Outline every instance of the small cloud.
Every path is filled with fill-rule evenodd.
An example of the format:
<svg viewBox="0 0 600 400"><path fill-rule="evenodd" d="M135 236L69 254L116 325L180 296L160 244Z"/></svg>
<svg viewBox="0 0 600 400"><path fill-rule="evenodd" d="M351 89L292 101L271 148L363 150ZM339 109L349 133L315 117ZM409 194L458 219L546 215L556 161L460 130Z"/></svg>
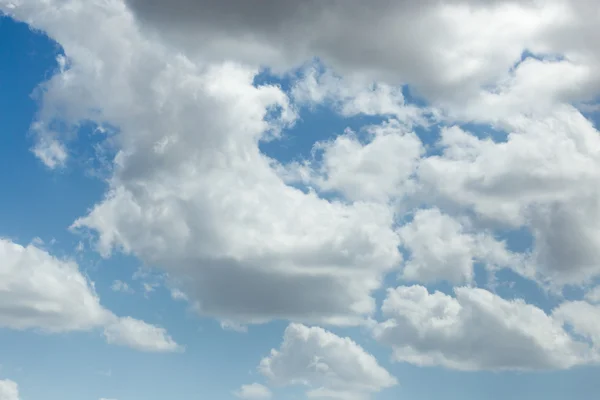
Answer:
<svg viewBox="0 0 600 400"><path fill-rule="evenodd" d="M134 293L134 290L125 282L119 280L115 280L112 284L111 286L111 290L115 292L128 293Z"/></svg>
<svg viewBox="0 0 600 400"><path fill-rule="evenodd" d="M271 399L272 395L271 391L265 386L258 383L254 383L247 385L242 385L241 388L233 392L235 396L242 399L256 400Z"/></svg>
<svg viewBox="0 0 600 400"><path fill-rule="evenodd" d="M137 350L149 352L176 352L183 351L183 347L176 343L167 332L164 328L160 327L130 317L116 318L114 322L106 326L104 333L106 340L109 344L121 345L133 348Z"/></svg>
<svg viewBox="0 0 600 400"><path fill-rule="evenodd" d="M180 301L185 301L188 299L186 294L181 291L182 290L176 289L171 289L171 296L173 300Z"/></svg>
<svg viewBox="0 0 600 400"><path fill-rule="evenodd" d="M156 291L155 290L159 285L158 283L154 283L144 282L143 284L143 288L146 298L152 292Z"/></svg>
<svg viewBox="0 0 600 400"><path fill-rule="evenodd" d="M246 333L248 330L247 326L234 322L232 321L224 320L220 322L220 325L222 329L228 331L232 331L242 333Z"/></svg>
<svg viewBox="0 0 600 400"><path fill-rule="evenodd" d="M62 144L57 141L53 139L43 139L38 142L32 150L35 155L50 169L54 169L58 167L62 167L65 163L67 159L67 152L65 148Z"/></svg>

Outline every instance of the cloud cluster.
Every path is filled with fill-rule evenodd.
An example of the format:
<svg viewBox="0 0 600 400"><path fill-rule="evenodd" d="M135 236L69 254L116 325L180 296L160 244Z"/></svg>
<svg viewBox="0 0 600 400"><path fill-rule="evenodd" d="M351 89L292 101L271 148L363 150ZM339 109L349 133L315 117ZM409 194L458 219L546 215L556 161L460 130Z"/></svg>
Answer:
<svg viewBox="0 0 600 400"><path fill-rule="evenodd" d="M373 293L381 289L386 275L427 285L443 281L458 285L451 296L416 285L390 289L381 310L385 320L374 323L374 337L392 347L396 361L466 370L516 370L561 369L597 362L600 330L597 289L548 311L521 300L508 300L475 285L474 267L481 263L490 274L506 268L557 293L566 285L591 288L600 277L600 133L580 110L600 89L600 53L597 49L596 2L582 0L512 1L476 0L420 1L269 1L253 4L227 1L89 0L0 0L1 9L43 31L60 43L65 51L56 74L45 84L38 119L32 128L37 138L35 153L50 168L68 164L67 149L82 120L113 127L104 144L114 150L105 197L72 224L72 231L92 231L103 257L121 250L165 271L178 288L177 298L188 299L201 314L216 317L230 327L282 319L294 321L285 332L283 344L262 361L260 369L273 385L307 385L309 397L358 398L394 385L397 381L355 342L319 328L300 324L358 325L377 314ZM0 323L15 329L83 330L104 326L107 341L143 349L172 350L179 348L162 329L128 318L117 318L102 307L89 284L73 264L61 262L34 247L23 248L5 240L1 247L12 264L0 264L13 287L0 283L17 308L0 313ZM387 120L316 144L311 159L284 166L260 152L260 141L278 139L296 122L301 108L324 104L343 116L378 115ZM254 83L262 65L294 81L289 92L276 85ZM531 236L532 247L517 253L500 236L516 229ZM422 108L408 104L400 83L408 83L430 103ZM39 266L29 272L53 289L39 292L37 282L9 267L18 263ZM238 396L268 396L263 386L243 385ZM59 119L68 132L55 132L49 129ZM328 67L322 70L310 63L315 56ZM54 276L73 275L68 284Z"/></svg>

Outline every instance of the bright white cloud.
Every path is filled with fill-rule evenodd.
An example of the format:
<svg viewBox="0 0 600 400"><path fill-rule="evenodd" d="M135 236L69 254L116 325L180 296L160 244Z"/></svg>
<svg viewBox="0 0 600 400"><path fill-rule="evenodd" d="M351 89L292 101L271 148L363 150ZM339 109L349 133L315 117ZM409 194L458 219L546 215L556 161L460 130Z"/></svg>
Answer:
<svg viewBox="0 0 600 400"><path fill-rule="evenodd" d="M14 381L8 380L0 380L0 400L20 400L18 386Z"/></svg>
<svg viewBox="0 0 600 400"><path fill-rule="evenodd" d="M386 203L393 199L400 198L413 191L414 182L410 179L416 171L419 159L424 152L423 145L417 136L409 131L409 127L397 120L393 119L384 124L367 127L363 133L367 138L363 141L356 132L348 131L327 142L317 142L313 148L313 158L318 155L319 161L314 160L303 163L297 163L285 168L282 175L289 182L299 181L325 192L337 192L343 194L345 198L355 201L373 201Z"/></svg>
<svg viewBox="0 0 600 400"><path fill-rule="evenodd" d="M405 280L429 283L444 280L457 284L472 282L474 275L474 262L481 262L491 271L500 268L513 268L521 271L526 265L526 261L522 257L507 250L504 244L495 240L492 236L484 232L475 234L471 232L460 222L447 215L441 213L439 209L421 209L416 212L411 222L401 227L399 231L403 246L409 251L410 257L405 264L402 275Z"/></svg>
<svg viewBox="0 0 600 400"><path fill-rule="evenodd" d="M540 309L521 300L506 300L488 291L477 288L460 287L454 289L456 297L452 297L439 292L431 293L423 286L390 288L381 310L387 320L377 325L374 330L375 338L393 347L395 360L425 366L437 365L460 370L529 370L562 369L585 363L598 361L598 354L585 343L574 340L563 327L563 323Z"/></svg>
<svg viewBox="0 0 600 400"><path fill-rule="evenodd" d="M407 123L422 121L424 111L416 106L406 104L404 98L401 87L392 86L382 83L369 83L359 79L344 78L337 76L330 70L320 71L314 66L306 69L301 77L295 84L291 91L291 95L297 104L312 107L326 104L344 116L367 115L374 115L379 116L386 115L393 116Z"/></svg>
<svg viewBox="0 0 600 400"><path fill-rule="evenodd" d="M555 285L585 283L600 275L600 234L600 219L595 217L600 209L600 197L595 183L600 177L600 136L592 124L570 106L556 106L552 115L512 117L503 121L509 133L505 142L495 142L490 139L479 139L456 127L442 131L440 142L443 154L421 160L419 168L419 177L424 189L421 196L441 198L457 206L475 211L480 218L494 221L498 225L505 228L525 227L531 232L534 242L531 256L538 280Z"/></svg>
<svg viewBox="0 0 600 400"><path fill-rule="evenodd" d="M251 383L253 384L243 385L236 391L234 393L235 396L242 399L255 400L260 400L269 399L273 396L269 388L261 384L257 383Z"/></svg>
<svg viewBox="0 0 600 400"><path fill-rule="evenodd" d="M104 330L104 334L108 343L126 346L142 351L153 352L171 352L184 350L168 334L164 328L159 327L128 317L117 319L105 326Z"/></svg>
<svg viewBox="0 0 600 400"><path fill-rule="evenodd" d="M46 252L32 245L24 247L5 239L0 239L0 325L6 327L19 330L37 328L52 332L87 330L103 325L111 318L111 314L102 307L92 285L80 272L75 262L58 260Z"/></svg>
<svg viewBox="0 0 600 400"><path fill-rule="evenodd" d="M553 311L553 316L558 320L570 327L574 333L586 339L590 340L596 352L600 352L600 306L587 303L583 301L570 301L562 304Z"/></svg>
<svg viewBox="0 0 600 400"><path fill-rule="evenodd" d="M321 328L311 327L293 323L288 326L284 334L284 338L280 348L271 350L271 354L262 360L259 367L260 372L275 385L303 385L307 387L309 397L347 398L350 394L355 398L362 398L370 393L374 393L396 385L396 379L389 374L384 368L379 365L376 359L348 337L343 338Z"/></svg>
<svg viewBox="0 0 600 400"><path fill-rule="evenodd" d="M98 328L104 328L107 342L124 345L146 351L175 351L178 347L163 329L131 318L119 318L102 306L92 284L80 271L75 262L60 260L33 245L25 247L5 239L0 239L0 326L18 330L37 329L48 332L86 331Z"/></svg>

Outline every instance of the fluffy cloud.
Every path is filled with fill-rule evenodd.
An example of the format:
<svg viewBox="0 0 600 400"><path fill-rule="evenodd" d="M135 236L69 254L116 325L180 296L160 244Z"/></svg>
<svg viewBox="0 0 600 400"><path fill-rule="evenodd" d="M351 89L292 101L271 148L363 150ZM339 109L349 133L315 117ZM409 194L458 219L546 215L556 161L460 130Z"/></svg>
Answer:
<svg viewBox="0 0 600 400"><path fill-rule="evenodd" d="M600 135L590 122L571 106L555 106L552 115L518 116L504 119L503 124L509 133L505 142L495 142L490 139L480 139L456 127L443 130L439 144L443 154L422 159L419 168L419 179L424 188L423 196L437 198L474 211L482 219L495 221L496 225L506 228L526 227L533 236L532 260L537 267L536 275L540 280L557 285L589 282L600 273L600 247L598 242L600 227L598 215L600 197L595 183L600 177Z"/></svg>
<svg viewBox="0 0 600 400"><path fill-rule="evenodd" d="M0 400L19 400L19 396L18 385L14 382L10 380L0 380Z"/></svg>
<svg viewBox="0 0 600 400"><path fill-rule="evenodd" d="M402 87L392 86L384 83L374 82L370 83L360 79L344 78L334 74L331 70L321 71L318 67L312 66L304 70L300 79L298 79L291 90L291 95L297 105L311 107L326 104L344 116L367 115L386 115L393 116L406 123L415 122L422 122L425 111L413 105L406 104L402 91Z"/></svg>
<svg viewBox="0 0 600 400"><path fill-rule="evenodd" d="M0 239L0 326L18 330L37 329L48 332L85 331L104 327L107 342L124 345L146 351L172 351L178 347L164 330L131 318L119 318L102 306L92 284L80 272L76 263L57 259L46 252L32 245L25 247L5 239Z"/></svg>
<svg viewBox="0 0 600 400"><path fill-rule="evenodd" d="M439 292L431 293L421 286L390 288L381 310L387 320L377 325L374 330L375 338L394 347L394 360L426 366L439 365L449 368L463 370L526 370L570 368L575 365L598 361L598 354L586 343L574 340L563 327L563 322L547 314L542 310L521 300L506 300L486 290L466 287L455 288L455 298ZM582 331L589 333L590 326L580 325Z"/></svg>
<svg viewBox="0 0 600 400"><path fill-rule="evenodd" d="M570 301L562 304L553 311L553 316L558 320L571 327L574 333L583 338L590 340L595 350L600 352L600 306L596 305L592 305L583 301Z"/></svg>
<svg viewBox="0 0 600 400"><path fill-rule="evenodd" d="M166 352L179 351L183 349L167 334L165 329L128 317L123 317L112 323L109 323L104 329L104 334L108 343L126 346L142 351L159 352Z"/></svg>
<svg viewBox="0 0 600 400"><path fill-rule="evenodd" d="M284 334L284 338L280 348L271 350L271 354L262 360L259 367L260 372L276 385L303 385L309 388L308 393L309 397L345 398L361 398L367 395L396 385L396 380L385 369L380 366L375 358L349 338L342 338L319 327L310 327L293 323L288 326Z"/></svg>
<svg viewBox="0 0 600 400"><path fill-rule="evenodd" d="M521 256L508 251L503 243L497 241L491 236L483 232L475 234L467 231L466 227L458 221L434 208L417 210L412 221L398 229L404 247L409 251L410 255L403 270L403 279L411 281L418 281L428 283L443 280L458 284L472 281L474 274L474 262L483 262L490 271L500 268L512 268L516 270L523 270L526 266L526 261Z"/></svg>
<svg viewBox="0 0 600 400"><path fill-rule="evenodd" d="M271 391L265 386L258 383L254 383L246 385L242 385L240 389L234 392L234 395L242 399L256 400L271 399L272 395Z"/></svg>
<svg viewBox="0 0 600 400"><path fill-rule="evenodd" d="M403 122L393 119L379 125L369 126L363 130L367 140L362 140L356 132L348 131L327 142L317 142L313 148L313 159L303 163L294 163L286 167L282 175L289 182L300 182L317 188L321 191L339 193L349 200L360 201L388 202L393 199L401 198L413 190L414 183L411 178L415 172L420 158L424 151L421 141Z"/></svg>

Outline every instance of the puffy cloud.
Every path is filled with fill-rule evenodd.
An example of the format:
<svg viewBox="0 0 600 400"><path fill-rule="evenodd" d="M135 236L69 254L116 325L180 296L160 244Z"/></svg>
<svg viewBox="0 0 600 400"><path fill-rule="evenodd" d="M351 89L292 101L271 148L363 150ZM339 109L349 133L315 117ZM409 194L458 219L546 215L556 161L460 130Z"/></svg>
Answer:
<svg viewBox="0 0 600 400"><path fill-rule="evenodd" d="M412 105L406 104L402 91L402 87L394 86L377 82L368 83L360 79L344 78L335 74L330 70L321 71L315 65L305 69L300 79L296 81L291 91L291 95L297 105L312 106L326 104L344 116L365 115L387 115L394 116L405 123L418 122L423 122L424 110Z"/></svg>
<svg viewBox="0 0 600 400"><path fill-rule="evenodd" d="M18 386L14 381L8 380L0 380L0 400L20 400Z"/></svg>
<svg viewBox="0 0 600 400"><path fill-rule="evenodd" d="M403 278L412 281L418 281L428 283L443 280L458 284L472 281L474 274L474 262L483 262L490 271L500 268L512 268L516 270L523 270L527 265L526 261L522 256L508 251L503 243L496 240L486 232L472 233L460 222L434 208L432 209L423 209L416 211L412 221L398 229L404 247L411 253L403 270Z"/></svg>
<svg viewBox="0 0 600 400"><path fill-rule="evenodd" d="M600 351L600 306L587 303L583 301L570 301L562 304L553 311L553 316L558 320L570 326L574 333L586 339L590 340L596 352Z"/></svg>
<svg viewBox="0 0 600 400"><path fill-rule="evenodd" d="M120 344L147 351L164 351L175 350L177 346L163 329L129 318L119 318L101 305L92 283L80 272L76 263L57 259L46 252L32 245L25 247L5 239L0 239L0 326L18 330L37 329L48 332L86 331L104 327L108 343Z"/></svg>
<svg viewBox="0 0 600 400"><path fill-rule="evenodd" d="M380 366L375 358L349 338L342 338L319 327L308 327L300 324L292 323L287 327L282 344L278 350L272 349L270 355L262 360L259 367L260 372L276 385L303 385L309 387L308 397L347 398L361 398L368 395L396 385L396 379Z"/></svg>
<svg viewBox="0 0 600 400"><path fill-rule="evenodd" d="M421 141L406 125L394 119L380 125L369 126L363 132L367 137L364 142L355 132L349 131L327 142L317 142L313 148L314 159L303 163L294 163L285 167L282 176L289 182L299 181L305 184L317 187L320 191L341 193L345 198L354 201L366 201L385 202L402 197L413 190L414 183L411 179L416 170L420 158L424 151Z"/></svg>
<svg viewBox="0 0 600 400"><path fill-rule="evenodd" d="M540 115L511 117L502 121L509 133L505 142L495 142L490 139L480 139L456 127L443 130L439 144L443 154L422 159L419 168L419 179L424 188L423 197L437 198L474 211L480 218L490 220L505 228L526 227L533 236L532 262L537 266L536 276L539 280L557 285L589 282L600 273L600 247L598 242L600 227L598 215L600 197L595 183L600 177L600 135L590 122L571 106L556 106L552 115Z"/></svg>
<svg viewBox="0 0 600 400"><path fill-rule="evenodd" d="M242 399L256 400L269 399L273 396L271 392L266 386L258 383L253 383L246 385L242 385L239 390L235 391L234 395Z"/></svg>
<svg viewBox="0 0 600 400"><path fill-rule="evenodd" d="M52 332L87 330L103 325L111 318L111 314L100 305L99 299L89 281L82 275L74 262L58 260L46 252L32 245L24 247L5 239L0 239L0 325L13 329L25 329L38 328Z"/></svg>
<svg viewBox="0 0 600 400"><path fill-rule="evenodd" d="M108 343L121 345L133 348L141 351L156 352L170 352L184 350L167 333L164 328L158 327L130 317L125 317L108 324L104 329L104 334Z"/></svg>
<svg viewBox="0 0 600 400"><path fill-rule="evenodd" d="M439 365L449 368L461 370L521 370L562 369L585 363L598 361L598 353L586 343L574 340L563 327L563 323L540 309L521 300L506 300L488 291L477 288L459 287L454 289L456 297L451 297L440 292L430 293L422 286L390 288L381 310L387 320L374 327L374 335L380 341L394 347L394 360L426 366Z"/></svg>

